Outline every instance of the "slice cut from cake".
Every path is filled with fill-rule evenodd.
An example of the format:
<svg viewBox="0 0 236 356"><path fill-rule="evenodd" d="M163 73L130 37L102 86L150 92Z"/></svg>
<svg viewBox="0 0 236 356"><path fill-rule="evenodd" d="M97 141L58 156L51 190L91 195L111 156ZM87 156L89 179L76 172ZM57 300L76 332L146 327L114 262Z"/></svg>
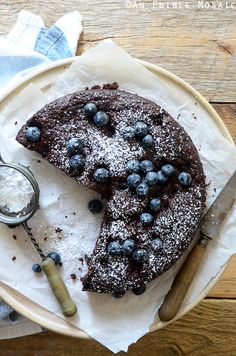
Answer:
<svg viewBox="0 0 236 356"><path fill-rule="evenodd" d="M82 279L84 290L112 294L120 298L128 288L140 295L145 289L145 284L169 269L181 256L192 240L203 213L206 193L203 169L196 149L187 133L170 115L156 104L140 96L119 90L115 84L105 85L101 88L97 86L58 99L44 107L30 118L17 135L17 141L27 148L36 151L52 164L71 176L81 185L91 189L106 197L108 201L100 233L92 255L87 260L88 272Z"/></svg>

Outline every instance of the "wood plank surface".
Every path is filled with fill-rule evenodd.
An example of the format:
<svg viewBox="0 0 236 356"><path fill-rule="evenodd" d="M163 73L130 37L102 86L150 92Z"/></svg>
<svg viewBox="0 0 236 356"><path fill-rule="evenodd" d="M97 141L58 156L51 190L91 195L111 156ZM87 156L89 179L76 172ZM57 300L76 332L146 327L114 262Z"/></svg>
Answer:
<svg viewBox="0 0 236 356"><path fill-rule="evenodd" d="M229 264L221 278L212 289L209 293L207 297L218 298L236 298L236 254L231 259ZM236 104L231 104L213 103L211 104L221 117L223 120L235 142L236 142Z"/></svg>
<svg viewBox="0 0 236 356"><path fill-rule="evenodd" d="M198 0L193 0L188 2L190 8L174 9L158 9L158 1L154 1L155 7L152 0L137 1L129 0L95 0L91 1L77 0L19 0L15 1L9 0L1 0L0 5L0 35L5 35L15 22L20 9L26 9L42 16L47 26L51 25L64 13L75 10L80 10L84 20L84 32L80 40L79 54L102 39L109 37L135 57L149 61L171 71L186 80L202 93L210 101L235 102L236 73L235 69L236 65L236 23L235 19L236 9L226 8L226 1L222 1L224 9L207 9L197 8Z"/></svg>
<svg viewBox="0 0 236 356"><path fill-rule="evenodd" d="M152 62L178 75L194 86L198 90L209 100L225 122L236 143L236 100L235 96L236 80L236 23L235 19L236 9L226 8L226 1L222 1L223 9L205 9L197 8L197 1L193 0L188 2L190 9L159 9L153 6L153 1L147 0L134 2L130 0L95 0L91 1L79 0L1 0L0 5L0 36L6 35L16 20L18 12L22 9L28 10L42 16L47 26L51 25L66 12L79 10L84 17L84 31L79 41L78 54L95 45L102 39L111 38L135 57ZM221 355L236 356L236 332L235 328L236 314L236 300L221 298L236 298L236 255L231 258L230 263L220 280L208 294L208 299L203 300L198 306L178 321L159 331L145 336L129 349L129 356L176 356L181 355L202 356ZM91 340L77 340L54 334L50 332L16 339L0 341L0 356L70 356L109 356L113 354L96 342Z"/></svg>
<svg viewBox="0 0 236 356"><path fill-rule="evenodd" d="M236 301L232 301L204 300L195 308L181 319L174 322L170 325L163 329L145 336L136 344L130 346L128 356L179 356L183 355L200 356L236 356L236 331L235 327L236 313ZM82 340L74 339L49 332L10 340L2 340L0 343L0 355L5 356L110 356L114 354L95 341L91 340ZM123 351L117 355L126 355Z"/></svg>

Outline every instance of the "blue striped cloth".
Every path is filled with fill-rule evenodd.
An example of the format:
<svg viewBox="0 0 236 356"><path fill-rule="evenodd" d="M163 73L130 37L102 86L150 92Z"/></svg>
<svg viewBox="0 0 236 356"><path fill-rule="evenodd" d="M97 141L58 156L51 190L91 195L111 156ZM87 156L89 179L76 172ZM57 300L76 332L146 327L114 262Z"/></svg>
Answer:
<svg viewBox="0 0 236 356"><path fill-rule="evenodd" d="M16 23L6 38L0 38L0 90L5 88L7 84L11 83L37 67L41 65L49 63L53 61L73 56L76 54L77 43L83 28L82 25L82 17L78 10L65 15L57 21L57 22L47 30L41 17L24 10L20 12Z"/></svg>
<svg viewBox="0 0 236 356"><path fill-rule="evenodd" d="M61 18L51 27L47 30L41 17L24 10L20 12L16 23L6 38L0 38L0 91L4 89L8 85L38 67L63 58L71 57L75 55L78 41L83 28L82 25L82 15L77 11L72 12L65 15ZM4 319L15 323L17 319L17 313L10 307L2 301L0 301L0 320Z"/></svg>

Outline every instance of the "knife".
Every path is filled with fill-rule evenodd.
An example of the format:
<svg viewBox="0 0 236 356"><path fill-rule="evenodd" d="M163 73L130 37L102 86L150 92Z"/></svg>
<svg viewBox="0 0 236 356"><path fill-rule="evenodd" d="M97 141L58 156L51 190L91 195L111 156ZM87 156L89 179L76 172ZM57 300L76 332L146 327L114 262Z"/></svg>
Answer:
<svg viewBox="0 0 236 356"><path fill-rule="evenodd" d="M236 170L230 179L211 206L202 219L200 226L200 237L194 248L192 250L175 278L173 283L162 304L158 312L160 320L165 322L173 319L177 314L181 306L197 270L202 260L204 253L209 241L215 237L216 237L224 221L235 202L236 190Z"/></svg>

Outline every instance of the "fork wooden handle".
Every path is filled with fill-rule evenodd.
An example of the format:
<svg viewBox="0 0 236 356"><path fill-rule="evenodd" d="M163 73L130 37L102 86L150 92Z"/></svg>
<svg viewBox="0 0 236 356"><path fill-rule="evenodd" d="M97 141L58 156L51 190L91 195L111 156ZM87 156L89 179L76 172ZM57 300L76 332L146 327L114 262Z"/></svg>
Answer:
<svg viewBox="0 0 236 356"><path fill-rule="evenodd" d="M161 321L167 322L173 319L177 314L181 306L189 288L192 282L194 276L198 268L201 263L208 241L205 240L201 241L200 239L200 243L196 244L190 253L180 270L175 278L171 288L168 293L165 297L163 303L160 308L158 312Z"/></svg>
<svg viewBox="0 0 236 356"><path fill-rule="evenodd" d="M68 290L57 269L54 262L51 258L48 257L40 263L41 266L47 278L51 288L59 304L64 315L68 317L73 315L77 312L77 308L70 296Z"/></svg>

